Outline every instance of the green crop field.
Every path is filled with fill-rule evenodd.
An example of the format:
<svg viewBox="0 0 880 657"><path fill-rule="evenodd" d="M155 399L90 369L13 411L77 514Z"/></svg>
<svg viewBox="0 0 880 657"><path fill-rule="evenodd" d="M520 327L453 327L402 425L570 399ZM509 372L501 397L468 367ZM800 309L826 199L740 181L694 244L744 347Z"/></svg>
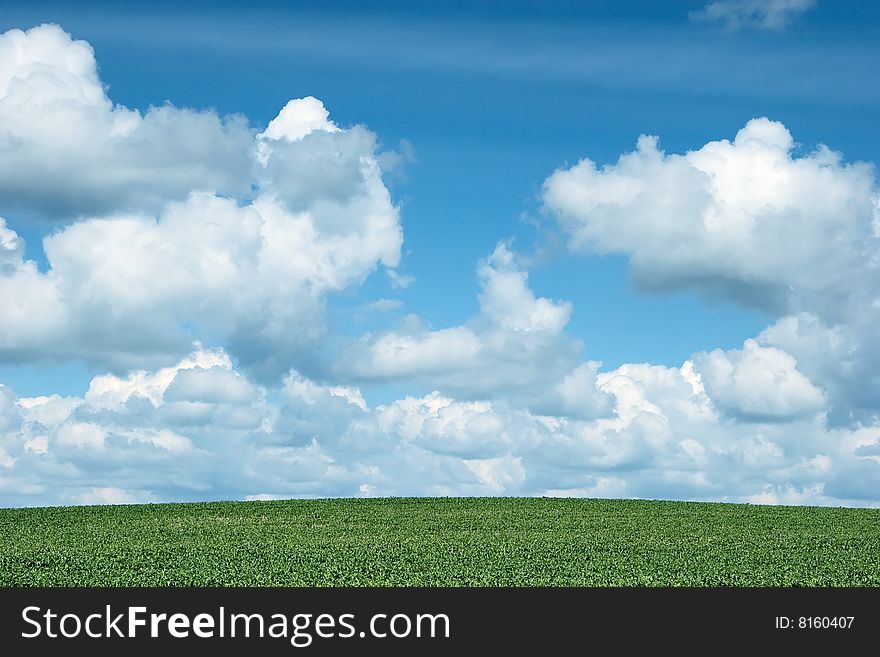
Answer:
<svg viewBox="0 0 880 657"><path fill-rule="evenodd" d="M352 499L53 508L0 510L0 586L84 585L141 586L161 585L374 586L880 586L880 510L612 500L511 498Z"/></svg>

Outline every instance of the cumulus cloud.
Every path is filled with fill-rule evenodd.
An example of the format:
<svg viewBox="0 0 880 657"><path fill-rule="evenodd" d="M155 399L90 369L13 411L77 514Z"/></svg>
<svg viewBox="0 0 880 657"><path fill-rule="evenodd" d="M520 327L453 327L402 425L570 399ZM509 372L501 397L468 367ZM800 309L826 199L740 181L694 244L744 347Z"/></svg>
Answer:
<svg viewBox="0 0 880 657"><path fill-rule="evenodd" d="M24 242L15 232L8 227L4 218L0 216L0 273L5 273L18 267L22 259L24 248Z"/></svg>
<svg viewBox="0 0 880 657"><path fill-rule="evenodd" d="M158 216L126 214L80 221L51 234L43 242L49 269L41 272L33 261L23 259L23 240L4 223L0 223L0 294L9 301L0 308L0 357L16 361L74 357L117 368L149 366L181 356L200 338L222 340L241 361L271 376L289 369L294 352L324 335L323 313L325 296L359 284L381 264L393 267L399 263L402 234L398 216L374 158L374 143L361 128L355 143L311 143L308 135L295 142L263 142L270 166L276 154L304 147L330 167L337 165L346 169L339 189L310 189L304 198L286 182L268 186L265 192L247 205L206 192L194 192L183 201L168 204ZM349 133L338 129L327 138L346 140ZM336 158L337 148L349 148L350 159Z"/></svg>
<svg viewBox="0 0 880 657"><path fill-rule="evenodd" d="M848 162L825 146L803 153L782 123L753 119L731 140L714 141L686 154L664 154L653 137L640 137L636 150L601 168L588 159L551 175L542 198L565 232L572 251L627 254L637 283L647 289L689 286L771 310L777 321L741 348L698 353L679 367L629 363L608 371L582 355L582 343L566 331L573 309L569 302L537 295L517 254L503 241L477 266L479 312L461 325L434 328L415 315L390 314L395 327L348 340L329 362L320 357L344 338L328 335L324 307L329 296L355 288L382 266L392 289L404 289L413 279L399 270L402 235L399 214L384 183L377 137L363 126L340 127L316 97L292 99L261 132L239 119L165 106L142 113L111 103L99 78L92 49L51 25L0 35L0 211L0 358L9 363L78 358L104 367L83 396L20 396L0 385L0 500L8 504L87 503L341 495L593 495L792 503L877 504L880 466L880 363L878 359L880 202L871 165ZM28 260L18 225L34 216L73 219L44 238L45 263ZM358 387L375 382L405 389L396 399L371 407ZM399 300L381 299L365 307L382 312L401 308Z"/></svg>
<svg viewBox="0 0 880 657"><path fill-rule="evenodd" d="M63 499L71 503L85 505L108 505L135 504L153 501L152 497L146 491L139 491L125 490L115 487L89 487L79 492L72 492Z"/></svg>
<svg viewBox="0 0 880 657"><path fill-rule="evenodd" d="M692 21L719 23L732 30L750 27L762 29L782 29L805 12L817 6L816 0L712 0L702 10L690 12L689 16Z"/></svg>
<svg viewBox="0 0 880 657"><path fill-rule="evenodd" d="M416 445L435 453L448 454L471 460L493 458L504 452L511 439L502 417L495 413L490 403L477 401L458 402L435 391L421 398L406 397L378 410L377 423L382 430L412 445Z"/></svg>
<svg viewBox="0 0 880 657"><path fill-rule="evenodd" d="M536 296L528 285L528 273L517 264L515 254L505 242L499 242L493 251L477 268L480 312L464 325L435 329L428 328L418 317L408 316L397 329L364 336L346 349L338 360L337 375L359 382L404 381L429 389L437 389L448 394L513 400L535 409L593 417L610 409L609 399L594 386L597 362L579 370L581 343L564 332L572 311L571 303Z"/></svg>
<svg viewBox="0 0 880 657"><path fill-rule="evenodd" d="M846 163L841 155L822 145L810 152L801 151L783 124L763 118L749 120L732 141L718 140L681 155L661 152L656 138L641 136L636 151L622 155L616 163L599 167L589 159L555 173L545 182L543 200L567 235L570 248L577 253L626 253L635 282L647 291L689 286L769 311L778 319L741 350L698 354L693 358L717 407L732 417L788 420L820 412L832 426L873 424L880 412L878 323L880 319L880 197L871 163Z"/></svg>
<svg viewBox="0 0 880 657"><path fill-rule="evenodd" d="M597 373L601 364L595 360L580 365L565 375L561 381L555 385L546 393L537 396L531 406L532 411L546 415L564 416L580 419L589 419L609 414L613 404L613 398L599 387Z"/></svg>
<svg viewBox="0 0 880 657"><path fill-rule="evenodd" d="M0 359L14 363L76 358L120 371L175 362L199 340L224 344L237 360L264 377L279 377L325 333L324 308L327 295L358 285L379 266L398 266L402 236L398 212L382 180L377 139L366 127L337 127L321 101L312 97L290 100L261 133L249 127L243 118L219 119L212 111L197 112L168 105L141 113L111 102L99 78L93 49L55 26L45 25L26 31L12 30L0 36L0 207L14 213L0 220L0 295L5 301L0 308ZM36 215L76 220L44 237L45 266L25 258L24 242L8 217L23 224Z"/></svg>
<svg viewBox="0 0 880 657"><path fill-rule="evenodd" d="M636 150L621 156L616 163L599 167L587 158L570 168L557 171L544 182L543 201L567 235L572 251L627 254L636 283L646 289L691 286L781 314L807 310L837 322L855 307L870 306L878 296L877 262L880 244L875 226L877 195L873 167L865 163L845 163L840 155L823 146L805 154L795 155L793 137L781 123L762 118L750 120L733 141L717 140L681 155L662 152L655 137L640 136Z"/></svg>
<svg viewBox="0 0 880 657"><path fill-rule="evenodd" d="M210 372L216 368L229 371L233 365L227 354L220 350L200 350L191 354L173 366L149 372L143 370L131 371L124 378L110 374L100 375L93 378L85 395L85 401L95 408L102 409L119 409L134 396L148 401L155 407L161 406L167 388L176 380L178 374L183 371L198 368L203 372ZM36 407L29 402L29 408Z"/></svg>
<svg viewBox="0 0 880 657"><path fill-rule="evenodd" d="M880 418L880 336L876 329L880 322L880 309L866 307L845 322L837 324L826 323L814 314L804 313L781 318L759 334L756 339L760 344L783 349L797 359L799 369L813 381L820 383L827 393L829 421L833 424L870 424Z"/></svg>
<svg viewBox="0 0 880 657"><path fill-rule="evenodd" d="M290 100L259 136L263 139L292 142L300 141L308 135L316 131L331 132L339 132L339 128L329 118L329 113L321 101L311 96L303 98ZM269 156L268 152L264 152L267 160Z"/></svg>
<svg viewBox="0 0 880 657"><path fill-rule="evenodd" d="M486 261L480 265L478 272L481 285L480 304L483 315L494 325L501 329L524 334L539 333L559 333L568 322L571 312L571 304L567 302L554 302L545 298L536 298L527 285L528 274L520 269L515 262L513 252L501 242Z"/></svg>
<svg viewBox="0 0 880 657"><path fill-rule="evenodd" d="M196 368L180 371L176 374L172 384L165 392L165 398L171 401L192 401L200 403L245 403L255 401L259 395L257 389L239 375L224 368L213 367L209 369Z"/></svg>
<svg viewBox="0 0 880 657"><path fill-rule="evenodd" d="M540 414L500 401L457 399L435 391L420 397L408 396L370 408L357 388L322 385L291 371L279 390L267 390L227 363L221 351L200 350L169 369L101 379L91 390L108 389L111 379L123 393L109 406L106 397L88 395L82 398L16 398L8 389L0 388L0 494L5 504L112 503L161 500L234 499L273 499L298 496L377 495L517 495L665 497L773 503L878 505L877 489L870 486L880 475L880 424L854 429L828 429L816 415L801 415L786 424L753 416L732 418L711 398L695 365L688 360L680 368L631 364L596 375L596 385L612 398L613 411L604 417L588 419ZM175 411L184 403L207 410L187 416ZM762 348L748 345L729 360L749 360L748 351Z"/></svg>
<svg viewBox="0 0 880 657"><path fill-rule="evenodd" d="M797 360L786 352L772 347L761 347L754 339L747 339L742 350L716 350L695 355L694 361L709 394L716 406L735 417L782 421L817 413L824 409L826 401L823 391L816 387L797 367Z"/></svg>
<svg viewBox="0 0 880 657"><path fill-rule="evenodd" d="M124 211L157 211L170 199L183 200L191 190L206 190L233 195L246 193L250 183L252 133L243 117L220 117L214 112L183 109L167 105L151 108L144 113L111 102L98 75L94 51L87 42L74 39L56 25L44 25L25 31L13 29L0 36L0 211L21 211L55 219L67 219L90 214Z"/></svg>

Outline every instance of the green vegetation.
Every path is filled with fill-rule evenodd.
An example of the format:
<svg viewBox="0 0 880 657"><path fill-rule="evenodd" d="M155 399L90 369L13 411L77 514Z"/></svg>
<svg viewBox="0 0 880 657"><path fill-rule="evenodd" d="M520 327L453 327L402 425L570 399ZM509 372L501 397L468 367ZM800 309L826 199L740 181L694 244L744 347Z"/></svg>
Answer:
<svg viewBox="0 0 880 657"><path fill-rule="evenodd" d="M880 578L880 510L611 500L510 498L353 499L26 509L0 509L0 586L96 585L131 586L171 585L252 586L565 586L879 586Z"/></svg>

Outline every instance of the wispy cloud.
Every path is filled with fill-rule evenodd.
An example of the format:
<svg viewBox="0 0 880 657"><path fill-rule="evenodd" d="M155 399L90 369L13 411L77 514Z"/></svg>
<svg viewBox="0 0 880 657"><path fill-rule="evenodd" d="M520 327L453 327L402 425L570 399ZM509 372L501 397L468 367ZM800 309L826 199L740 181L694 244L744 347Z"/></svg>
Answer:
<svg viewBox="0 0 880 657"><path fill-rule="evenodd" d="M386 272L391 287L396 290L408 288L415 280L414 276L400 273L394 269L388 268Z"/></svg>
<svg viewBox="0 0 880 657"><path fill-rule="evenodd" d="M692 21L721 23L726 27L733 30L745 28L772 29L780 29L785 27L798 17L816 5L816 0L713 0L701 10L692 12L688 15Z"/></svg>
<svg viewBox="0 0 880 657"><path fill-rule="evenodd" d="M403 304L401 300L395 299L382 298L366 305L368 310L376 312L388 312L400 308Z"/></svg>

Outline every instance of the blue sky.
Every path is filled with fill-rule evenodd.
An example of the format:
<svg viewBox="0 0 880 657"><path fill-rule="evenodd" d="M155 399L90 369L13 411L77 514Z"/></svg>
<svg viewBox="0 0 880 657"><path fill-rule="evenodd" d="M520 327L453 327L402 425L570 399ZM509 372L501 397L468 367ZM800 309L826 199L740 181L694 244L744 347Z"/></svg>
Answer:
<svg viewBox="0 0 880 657"><path fill-rule="evenodd" d="M32 495L0 489L10 504L333 494L584 494L873 505L862 489L880 479L874 450L878 407L871 401L871 317L876 286L870 208L877 196L873 173L849 165L878 159L878 12L867 2L720 0L716 2L565 2L241 3L21 4L0 16L0 31L55 24L54 45L33 55L41 66L64 67L67 37L89 43L94 60L75 72L90 93L102 86L109 103L142 113L167 104L169 116L136 138L57 143L17 125L27 107L47 107L44 124L75 133L81 125L39 95L48 93L25 62L10 75L26 81L19 104L8 102L0 212L50 289L62 295L62 308L7 312L0 375L16 409L5 451L12 481L30 481ZM151 290L164 266L141 278L113 267L137 268L139 251L128 252L129 262L84 260L91 246L114 253L120 224L90 235L88 218L112 222L124 214L157 217L192 191L207 191L246 207L262 195L320 216L313 192L329 181L327 202L359 195L389 225L362 227L359 204L332 218L341 235L369 235L373 246L343 253L302 282L269 278L259 266L246 281L266 289L231 297L242 313L231 318L218 309L224 296L183 266L185 299ZM225 436L228 458L265 460L269 444L300 464L314 457L346 474L274 474L271 491L232 473L220 478L201 460L190 474L168 470L158 457L137 476L98 466L108 448L149 432L170 432L197 449L197 434ZM230 372L256 391L241 398L255 426L223 426L221 409L183 423L163 399L132 384L112 405L96 405L87 393L98 375L129 381L185 362L194 340L214 355L195 370ZM265 138L288 168L248 181L224 157L268 127L289 100L312 96L330 113L325 136ZM733 181L703 206L701 184L678 170L680 155L735 137L744 131L725 174ZM387 204L342 169L311 175L310 164L335 154L378 162ZM341 389L354 390L368 417L337 426L303 394L337 403ZM668 158L658 170L646 163L613 169L641 135L655 135ZM686 231L716 215L729 227L756 218L752 227L705 239ZM627 416L631 388L640 390L643 413L665 418L662 432ZM181 253L199 253L199 234L167 230L159 236ZM773 154L786 133L794 141L763 179L751 180L748 169ZM342 433L369 444L375 425L389 443L362 454L335 443ZM416 463L452 474L422 485L397 472ZM213 118L175 133L182 107L210 111ZM51 294L23 275L9 282L9 294ZM746 467L744 450L759 448L785 462ZM700 382L677 402L655 387L689 385L692 365ZM25 161L45 187L24 188L12 163ZM656 193L650 202L619 197L612 191L636 184ZM119 121L102 106L86 116L98 132ZM49 485L45 473L68 465L79 470L70 483ZM620 450L602 456L585 436L599 433ZM177 404L223 404L200 388ZM501 445L468 427L483 422L505 437ZM777 436L815 433L810 449ZM815 153L822 143L843 157L830 165ZM658 440L668 433L662 454L633 446ZM65 406L50 422L30 408ZM47 333L16 325L31 312ZM691 454L693 464L671 464L669 450ZM48 257L40 241L52 233L58 256ZM418 418L393 430L386 425L402 413ZM228 115L241 115L239 129L217 127ZM185 169L184 181L168 182L163 171ZM577 168L582 157L597 164L596 176ZM118 280L150 290L103 288ZM469 413L483 417L443 434ZM828 471L805 474L817 457ZM692 426L700 413L715 418L704 427ZM842 486L856 471L863 488ZM303 393L296 376L322 392ZM189 205L183 215L218 211ZM388 268L410 285L394 286ZM43 436L46 450L25 446ZM149 399L152 411L130 407Z"/></svg>

